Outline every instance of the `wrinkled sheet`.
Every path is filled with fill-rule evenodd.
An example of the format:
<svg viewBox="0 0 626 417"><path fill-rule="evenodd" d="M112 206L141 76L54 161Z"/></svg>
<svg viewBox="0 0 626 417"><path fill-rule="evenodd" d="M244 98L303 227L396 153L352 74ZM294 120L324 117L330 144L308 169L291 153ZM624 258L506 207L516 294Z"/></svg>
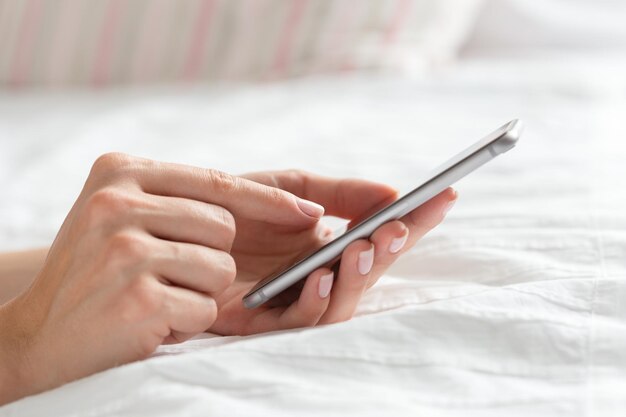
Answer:
<svg viewBox="0 0 626 417"><path fill-rule="evenodd" d="M619 416L626 415L626 223L624 119L626 112L626 66L619 62L547 61L505 62L470 60L433 78L407 80L362 75L348 78L316 78L269 85L206 89L175 88L98 93L1 95L0 100L0 187L0 248L5 250L49 243L79 192L93 160L103 152L116 150L153 158L217 168L231 172L297 167L330 175L362 177L387 182L406 191L435 166L509 119L519 117L526 121L526 132L516 149L456 184L461 198L444 223L401 259L363 299L356 318L346 323L246 337L214 337L205 334L183 344L163 347L148 360L112 369L0 408L0 416L110 416L306 415L403 416Z"/></svg>

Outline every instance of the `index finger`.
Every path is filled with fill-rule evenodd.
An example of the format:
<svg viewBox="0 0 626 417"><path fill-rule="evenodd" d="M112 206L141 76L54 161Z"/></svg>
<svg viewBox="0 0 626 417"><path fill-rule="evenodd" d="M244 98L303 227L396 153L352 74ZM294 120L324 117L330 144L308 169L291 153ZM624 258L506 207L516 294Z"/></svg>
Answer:
<svg viewBox="0 0 626 417"><path fill-rule="evenodd" d="M274 186L290 192L305 199L316 202L324 206L327 214L349 219L361 218L366 213L373 211L376 207L384 206L397 199L397 190L387 185L359 179L349 178L335 178L323 176L299 170L284 170L286 171L263 172L246 174L245 177L261 183Z"/></svg>
<svg viewBox="0 0 626 417"><path fill-rule="evenodd" d="M235 215L251 219L282 224L305 224L317 221L324 214L324 208L317 204L297 197L289 192L232 175L213 169L207 169L166 162L162 162L116 154L109 159L121 159L112 163L112 169L132 171L133 177L144 192L156 195L177 197L200 201L222 206Z"/></svg>

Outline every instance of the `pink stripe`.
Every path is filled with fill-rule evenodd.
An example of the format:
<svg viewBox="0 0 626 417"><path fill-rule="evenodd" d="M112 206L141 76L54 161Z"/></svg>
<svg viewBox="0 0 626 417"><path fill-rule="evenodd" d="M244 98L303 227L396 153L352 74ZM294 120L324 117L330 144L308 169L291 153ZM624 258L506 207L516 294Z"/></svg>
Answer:
<svg viewBox="0 0 626 417"><path fill-rule="evenodd" d="M396 4L396 9L389 26L388 26L386 31L385 31L383 40L386 45L392 44L396 39L398 34L406 22L408 17L412 2L411 0L398 0Z"/></svg>
<svg viewBox="0 0 626 417"><path fill-rule="evenodd" d="M92 81L95 86L102 86L109 82L111 57L117 28L119 23L123 0L110 0L107 14L103 24L96 51Z"/></svg>
<svg viewBox="0 0 626 417"><path fill-rule="evenodd" d="M308 0L294 0L285 24L277 49L273 66L273 73L278 76L283 75L288 69L289 61L296 31L308 4Z"/></svg>
<svg viewBox="0 0 626 417"><path fill-rule="evenodd" d="M41 0L31 0L27 5L23 16L18 37L18 41L16 43L17 47L15 51L11 67L11 72L10 85L16 88L21 87L26 79L26 74L29 64L32 59L33 42L35 38L36 28L38 28L41 16L42 3Z"/></svg>
<svg viewBox="0 0 626 417"><path fill-rule="evenodd" d="M71 61L71 52L75 50L75 41L78 37L76 32L78 25L76 22L80 20L79 16L79 8L65 0L57 6L61 8L59 12L58 24L54 32L50 41L49 66L49 80L52 84L64 82L71 71L67 63Z"/></svg>
<svg viewBox="0 0 626 417"><path fill-rule="evenodd" d="M215 0L205 0L200 11L197 21L193 30L191 46L187 57L183 75L185 80L193 80L197 78L201 68L202 58L205 52L210 23L215 7Z"/></svg>
<svg viewBox="0 0 626 417"><path fill-rule="evenodd" d="M355 15L353 12L353 3L346 1L342 1L340 10L336 13L338 17L334 23L333 29L329 31L331 36L327 38L328 45L326 45L325 50L321 52L323 56L327 57L326 63L321 66L321 70L333 70L341 68L347 68L352 66L347 55L337 57L337 54L346 54L346 41L350 27L354 25ZM327 51L333 51L331 54ZM338 58L342 58L340 62Z"/></svg>
<svg viewBox="0 0 626 417"><path fill-rule="evenodd" d="M355 12L348 15L345 19L343 29L347 34L349 26L352 31L351 35L359 37L362 35L358 31L362 29L359 25L360 20L356 19L359 17ZM355 69L355 65L353 61L353 51L350 50L345 50L343 56L339 65L338 66L338 70L346 72L352 71ZM359 9L362 19L364 15L367 16L366 11L367 13L366 6ZM345 38L348 36L344 35L343 39L343 43L346 44ZM356 42L360 42L362 40L357 38ZM352 44L354 44L354 40L352 40ZM353 50L355 49L352 45Z"/></svg>
<svg viewBox="0 0 626 417"><path fill-rule="evenodd" d="M163 48L164 39L165 21L168 9L166 2L154 0L147 4L151 5L146 12L144 23L142 27L141 37L138 42L137 52L133 64L133 80L144 82L150 80L151 76L157 75L155 71L159 50Z"/></svg>
<svg viewBox="0 0 626 417"><path fill-rule="evenodd" d="M251 2L239 2L239 6L235 15L240 16L236 27L237 33L236 37L232 44L232 49L230 52L229 59L223 69L222 75L226 78L230 79L234 79L245 73L247 64L252 60L252 52L250 49L250 41L257 28L255 23L260 22L260 12L263 5L263 0L256 0Z"/></svg>

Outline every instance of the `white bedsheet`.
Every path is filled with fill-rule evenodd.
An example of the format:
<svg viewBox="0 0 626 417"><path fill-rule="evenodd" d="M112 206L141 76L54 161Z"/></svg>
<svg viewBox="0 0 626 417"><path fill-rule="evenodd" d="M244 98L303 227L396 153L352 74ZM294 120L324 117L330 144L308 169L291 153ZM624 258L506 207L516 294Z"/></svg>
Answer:
<svg viewBox="0 0 626 417"><path fill-rule="evenodd" d="M323 415L604 416L626 416L626 220L624 120L626 113L626 66L618 62L532 62L508 63L471 61L436 79L411 81L368 77L308 80L230 90L168 90L97 94L0 96L0 250L49 243L79 191L93 159L105 151L118 150L154 158L219 168L234 173L267 168L298 167L331 175L364 177L388 182L405 190L448 156L514 116L526 120L527 130L517 149L459 183L460 200L445 223L405 256L363 300L357 318L341 324L248 337L212 338L206 335L180 345L161 348L154 358L107 371L1 408L0 416L94 416Z"/></svg>

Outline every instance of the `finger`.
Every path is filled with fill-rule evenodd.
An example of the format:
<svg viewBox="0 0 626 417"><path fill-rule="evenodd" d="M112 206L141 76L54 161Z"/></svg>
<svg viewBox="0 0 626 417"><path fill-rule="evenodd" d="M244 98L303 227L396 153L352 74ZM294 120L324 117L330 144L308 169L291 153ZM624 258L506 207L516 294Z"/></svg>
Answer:
<svg viewBox="0 0 626 417"><path fill-rule="evenodd" d="M369 239L374 244L375 252L374 264L366 287L368 288L375 284L377 281L396 260L402 253L410 234L410 230L405 224L397 220L385 224L377 229Z"/></svg>
<svg viewBox="0 0 626 417"><path fill-rule="evenodd" d="M441 222L445 216L446 212L456 200L456 192L452 189L448 189L411 212L400 221L392 221L382 226L375 231L370 238L375 247L375 259L367 287L368 288L375 284L378 280L397 259L403 253L408 250L429 231ZM409 223L408 227L404 222Z"/></svg>
<svg viewBox="0 0 626 417"><path fill-rule="evenodd" d="M412 211L400 219L409 229L409 237L406 245L405 250L411 247L428 232L440 223L456 201L458 194L454 189L448 188L427 202Z"/></svg>
<svg viewBox="0 0 626 417"><path fill-rule="evenodd" d="M234 216L227 210L220 206L183 198L151 195L147 197L153 202L151 209L144 209L140 218L141 224L150 234L161 239L172 241L192 243L230 252L236 233L236 226Z"/></svg>
<svg viewBox="0 0 626 417"><path fill-rule="evenodd" d="M334 273L327 268L320 268L309 275L305 282L303 289L298 299L288 307L282 307L272 308L255 317L250 324L250 332L254 333L313 326L317 324L329 305L330 295L333 284Z"/></svg>
<svg viewBox="0 0 626 417"><path fill-rule="evenodd" d="M180 287L214 296L218 295L230 286L236 277L236 268L235 261L229 253L214 249L192 244L160 240L160 249L152 256L153 272L168 282Z"/></svg>
<svg viewBox="0 0 626 417"><path fill-rule="evenodd" d="M280 188L307 200L316 202L324 206L326 214L349 219L362 217L367 213L373 214L377 207L381 208L393 201L397 198L397 191L391 187L386 185L359 179L341 179L326 177L298 170L288 170L286 171L278 171L246 174L245 177L264 184Z"/></svg>
<svg viewBox="0 0 626 417"><path fill-rule="evenodd" d="M148 160L136 158L133 163L139 168L134 171L141 188L146 192L152 194L185 198L206 202L224 207L235 215L251 219L289 225L294 224L310 224L316 221L323 215L324 209L320 205L296 197L292 194L274 187L270 187L216 170Z"/></svg>
<svg viewBox="0 0 626 417"><path fill-rule="evenodd" d="M353 316L357 305L367 286L374 259L374 247L372 243L367 240L362 239L351 243L344 251L340 262L338 275L332 291L330 303L326 311L320 320L320 324L333 323L348 320Z"/></svg>
<svg viewBox="0 0 626 417"><path fill-rule="evenodd" d="M329 303L331 290L333 285L334 273L327 268L322 268L313 272L307 279L298 300L287 308L280 318L280 324L282 328L289 328L313 326L317 323L325 311Z"/></svg>
<svg viewBox="0 0 626 417"><path fill-rule="evenodd" d="M217 316L217 306L215 300L210 296L186 289L174 286L170 286L164 285L164 310L169 327L173 333L197 334L202 332L213 324Z"/></svg>

